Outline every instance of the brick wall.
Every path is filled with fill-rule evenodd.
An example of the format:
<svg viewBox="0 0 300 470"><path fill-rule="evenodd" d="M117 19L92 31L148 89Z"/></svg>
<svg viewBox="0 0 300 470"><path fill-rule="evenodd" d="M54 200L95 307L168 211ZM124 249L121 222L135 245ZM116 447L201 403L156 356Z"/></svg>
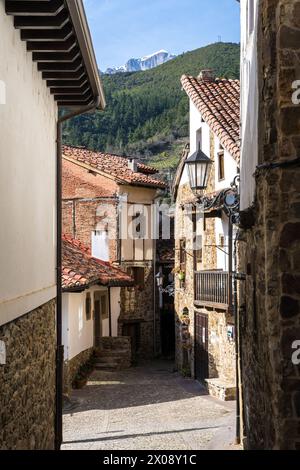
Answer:
<svg viewBox="0 0 300 470"><path fill-rule="evenodd" d="M117 201L113 199L107 201L99 198L94 198L94 199L64 200L63 203L63 232L68 235L69 234L87 246L91 248L92 236L92 231L96 230L104 230L108 229L109 235L109 244L110 260L111 262L116 261L118 256L117 237L118 224L117 213Z"/></svg>
<svg viewBox="0 0 300 470"><path fill-rule="evenodd" d="M249 214L242 214L243 228L240 246L240 269L248 274L246 283L241 284L241 303L240 308L244 421L248 449L300 449L300 368L292 363L292 342L300 339L300 203L299 197L300 183L300 171L299 167L258 171L256 179L256 202L252 213L254 224L251 228ZM259 124L259 163L268 163L274 161L291 160L300 154L300 106L292 104L292 80L299 79L300 25L300 1L284 1L262 0L259 18L259 28L260 42L258 51L259 65L260 119Z"/></svg>

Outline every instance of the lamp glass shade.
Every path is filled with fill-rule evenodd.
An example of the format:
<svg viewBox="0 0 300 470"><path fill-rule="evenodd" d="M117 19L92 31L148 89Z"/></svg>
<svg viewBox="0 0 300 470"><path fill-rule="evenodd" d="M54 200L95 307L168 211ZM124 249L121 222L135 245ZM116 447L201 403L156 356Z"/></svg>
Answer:
<svg viewBox="0 0 300 470"><path fill-rule="evenodd" d="M199 147L199 150L187 159L186 163L188 170L189 181L191 189L195 191L200 190L205 190L207 187L209 179L213 161L203 153Z"/></svg>

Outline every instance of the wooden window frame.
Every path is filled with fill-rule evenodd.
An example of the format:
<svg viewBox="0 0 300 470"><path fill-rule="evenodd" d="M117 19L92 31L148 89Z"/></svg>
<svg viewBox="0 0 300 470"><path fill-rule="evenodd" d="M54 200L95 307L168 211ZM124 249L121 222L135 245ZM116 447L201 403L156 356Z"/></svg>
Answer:
<svg viewBox="0 0 300 470"><path fill-rule="evenodd" d="M218 179L219 181L223 181L225 178L225 157L224 150L220 150L218 153Z"/></svg>
<svg viewBox="0 0 300 470"><path fill-rule="evenodd" d="M91 293L89 292L86 293L85 302L85 308L86 320L88 321L92 319L92 304Z"/></svg>

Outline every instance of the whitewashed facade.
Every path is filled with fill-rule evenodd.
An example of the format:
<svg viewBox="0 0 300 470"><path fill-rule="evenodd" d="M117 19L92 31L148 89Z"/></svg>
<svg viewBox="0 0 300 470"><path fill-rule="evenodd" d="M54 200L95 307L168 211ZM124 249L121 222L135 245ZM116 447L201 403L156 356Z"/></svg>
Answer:
<svg viewBox="0 0 300 470"><path fill-rule="evenodd" d="M95 286L79 293L63 293L62 312L63 321L62 325L63 331L64 357L64 361L69 361L83 352L95 347L95 332L94 317L93 313L95 309L95 298L100 295L104 295L106 298L107 311L101 321L100 329L102 337L110 337L110 331L108 309L108 298L109 292L107 288L103 286ZM118 320L120 313L120 287L114 287L110 289L111 301L111 317L112 337L118 337ZM89 294L91 302L89 315L86 311L86 298Z"/></svg>
<svg viewBox="0 0 300 470"><path fill-rule="evenodd" d="M219 139L214 133L214 142L211 146L211 131L209 125L205 122L195 104L190 99L190 155L196 152L200 144L201 149L214 163L215 182L214 180L215 191L229 188L239 170L237 161L233 157L227 150L223 148ZM215 268L218 270L228 271L228 230L229 226L228 221L228 217L223 213L221 218L215 218L215 228L217 251L217 265ZM185 186L188 182L188 174L186 165L182 173L179 186ZM220 167L221 161L218 154L220 151L224 152L224 156L222 170ZM214 153L210 152L213 147ZM201 235L201 228L198 234Z"/></svg>
<svg viewBox="0 0 300 470"><path fill-rule="evenodd" d="M0 4L0 80L5 86L5 98L0 105L0 209L1 217L0 242L0 326L26 314L56 297L56 156L56 134L57 106L46 84L32 59L32 54L26 50L26 43L20 40L20 32L14 28L13 17L6 15L3 0Z"/></svg>
<svg viewBox="0 0 300 470"><path fill-rule="evenodd" d="M258 111L258 75L257 52L258 30L259 0L240 0L241 8L241 186L241 211L245 210L253 204L255 191L255 180L254 175L256 167L258 163Z"/></svg>

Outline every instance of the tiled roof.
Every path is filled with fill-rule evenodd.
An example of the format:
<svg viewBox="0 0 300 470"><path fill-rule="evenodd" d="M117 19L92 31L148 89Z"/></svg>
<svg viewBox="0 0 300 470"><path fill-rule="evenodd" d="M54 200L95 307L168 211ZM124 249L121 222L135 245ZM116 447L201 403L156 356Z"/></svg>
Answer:
<svg viewBox="0 0 300 470"><path fill-rule="evenodd" d="M133 285L133 279L125 272L109 263L91 257L90 250L78 241L63 235L62 244L62 287L64 291L79 289L85 289L92 285L99 284L105 286L129 286Z"/></svg>
<svg viewBox="0 0 300 470"><path fill-rule="evenodd" d="M220 140L225 149L239 162L240 157L240 84L238 80L217 79L210 81L203 80L191 76L183 75L181 79L182 86L201 114L203 118L212 130Z"/></svg>
<svg viewBox="0 0 300 470"><path fill-rule="evenodd" d="M111 154L96 152L82 148L65 146L63 148L63 156L70 160L83 166L88 166L91 170L98 171L111 177L121 184L126 184L143 186L163 189L166 187L165 183L150 176L158 172L157 170L149 166L139 163L137 166L138 171L136 172L132 171L128 166L128 161L131 157L123 157Z"/></svg>

